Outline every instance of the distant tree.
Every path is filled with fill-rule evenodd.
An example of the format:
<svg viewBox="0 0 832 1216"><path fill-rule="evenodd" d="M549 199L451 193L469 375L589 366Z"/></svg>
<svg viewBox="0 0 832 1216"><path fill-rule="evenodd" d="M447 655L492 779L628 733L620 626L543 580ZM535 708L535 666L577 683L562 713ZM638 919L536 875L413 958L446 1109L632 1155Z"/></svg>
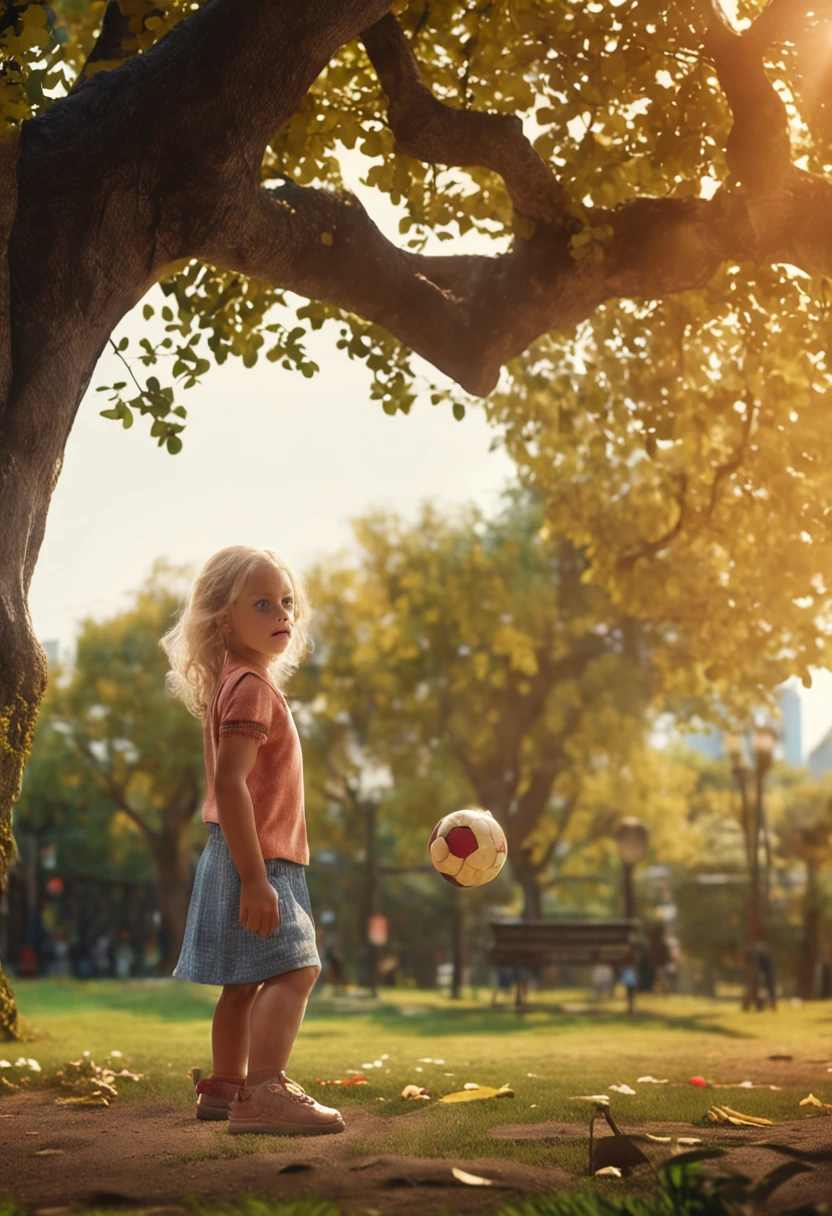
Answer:
<svg viewBox="0 0 832 1216"><path fill-rule="evenodd" d="M204 765L201 727L180 702L169 697L163 684L168 662L158 642L181 605L176 585L183 572L159 559L142 587L136 592L133 606L103 621L84 620L77 641L77 657L66 681L53 690L50 719L53 729L62 731L72 762L64 777L83 774L84 782L93 781L112 807L134 827L151 857L158 878L161 919L168 947L159 967L168 972L175 963L182 942L190 892L189 829L204 800Z"/></svg>
<svg viewBox="0 0 832 1216"><path fill-rule="evenodd" d="M138 878L151 879L156 871L142 837L138 837L134 823L123 815L109 793L86 764L81 763L67 736L63 722L54 720L54 701L61 688L54 678L47 692L37 726L31 760L25 772L20 798L14 808L12 823L14 834L26 831L56 846L56 870L63 875L127 880Z"/></svg>

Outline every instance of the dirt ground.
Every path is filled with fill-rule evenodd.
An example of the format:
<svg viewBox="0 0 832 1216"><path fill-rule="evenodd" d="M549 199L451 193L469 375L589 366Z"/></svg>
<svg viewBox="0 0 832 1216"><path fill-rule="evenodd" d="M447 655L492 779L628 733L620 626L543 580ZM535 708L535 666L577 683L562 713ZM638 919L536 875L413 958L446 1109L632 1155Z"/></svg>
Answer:
<svg viewBox="0 0 832 1216"><path fill-rule="evenodd" d="M93 1207L154 1210L155 1216L183 1213L182 1196L228 1201L243 1191L283 1200L309 1193L336 1201L345 1212L424 1213L447 1211L462 1214L483 1212L522 1194L568 1190L579 1181L563 1170L529 1166L497 1158L443 1160L398 1155L362 1157L355 1144L382 1133L389 1124L368 1112L351 1110L346 1131L341 1135L275 1142L247 1156L181 1160L178 1155L218 1151L218 1137L228 1134L222 1124L196 1121L192 1110L139 1101L103 1108L73 1109L54 1105L54 1094L36 1092L5 1097L0 1106L0 1198L11 1198L37 1216L69 1216ZM777 1124L771 1128L702 1129L685 1124L622 1125L624 1132L698 1136L730 1150L719 1163L758 1178L789 1157L811 1164L812 1172L793 1178L774 1195L766 1211L787 1212L807 1202L828 1201L832 1194L832 1118L821 1116ZM541 1139L556 1143L587 1136L587 1123L550 1123L495 1126L490 1136L505 1140ZM488 1188L459 1183L450 1172L453 1166L494 1181ZM658 1160L666 1149L650 1144L650 1157Z"/></svg>

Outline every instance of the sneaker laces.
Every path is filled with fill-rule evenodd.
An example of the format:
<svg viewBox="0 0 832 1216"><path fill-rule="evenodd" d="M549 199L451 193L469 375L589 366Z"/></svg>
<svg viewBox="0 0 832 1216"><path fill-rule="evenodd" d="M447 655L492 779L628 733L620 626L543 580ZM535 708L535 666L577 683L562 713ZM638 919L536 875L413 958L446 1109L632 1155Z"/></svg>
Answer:
<svg viewBox="0 0 832 1216"><path fill-rule="evenodd" d="M288 1094L292 1099L300 1104L310 1104L314 1105L314 1099L304 1090L302 1086L286 1077L285 1073L280 1073L279 1081L270 1083L268 1087L272 1092L277 1092L282 1091Z"/></svg>

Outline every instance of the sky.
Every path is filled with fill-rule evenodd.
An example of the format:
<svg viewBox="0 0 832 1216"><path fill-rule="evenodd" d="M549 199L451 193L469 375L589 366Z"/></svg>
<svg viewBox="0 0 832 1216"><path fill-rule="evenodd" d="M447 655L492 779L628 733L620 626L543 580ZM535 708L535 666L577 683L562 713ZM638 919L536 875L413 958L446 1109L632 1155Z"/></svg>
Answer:
<svg viewBox="0 0 832 1216"><path fill-rule="evenodd" d="M109 350L101 358L70 435L30 593L30 613L39 640L56 639L64 659L84 617L103 619L125 609L159 556L198 568L215 550L232 543L277 548L301 568L351 544L350 519L379 506L414 520L423 501L430 500L447 509L474 500L489 512L498 508L500 492L513 480L513 465L502 449L489 450L495 434L477 407L457 423L447 406L432 406L427 397L416 402L410 414L388 417L369 396L367 371L336 349L326 330L313 336L307 349L322 370L311 381L263 360L248 370L237 359L211 369L201 385L178 395L188 411L183 450L174 457L149 437L149 421L138 417L130 430L98 415L108 402L95 388L123 378L123 368ZM802 695L804 751L808 751L832 724L832 673L822 672ZM344 177L390 240L398 241L396 209L357 180L366 163L355 153L343 160ZM131 337L131 350L145 329L139 304L114 333ZM497 252L497 245L471 234L455 243L454 252ZM157 286L143 301L160 304L163 298ZM436 240L425 252L448 251Z"/></svg>

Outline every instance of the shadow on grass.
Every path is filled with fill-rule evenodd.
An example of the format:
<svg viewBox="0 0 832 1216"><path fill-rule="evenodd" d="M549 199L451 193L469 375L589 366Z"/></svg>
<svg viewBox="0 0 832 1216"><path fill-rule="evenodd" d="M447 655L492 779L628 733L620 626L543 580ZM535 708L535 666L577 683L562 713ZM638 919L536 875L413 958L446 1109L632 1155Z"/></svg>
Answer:
<svg viewBox="0 0 832 1216"><path fill-rule="evenodd" d="M752 1039L755 1035L741 1029L724 1025L714 1020L717 1014L705 1012L686 1015L648 1011L638 1012L633 1016L609 1010L577 1012L550 1010L540 1006L531 1006L520 1012L510 1008L498 1009L456 1008L450 1003L444 1008L373 1005L358 1006L353 1013L366 1022L383 1030L410 1033L415 1037L533 1031L545 1026L549 1033L566 1033L580 1026L614 1030L620 1033L656 1028L690 1031L738 1040ZM341 1004L323 999L310 1004L306 1017L307 1025L313 1027L315 1022L354 1015Z"/></svg>

